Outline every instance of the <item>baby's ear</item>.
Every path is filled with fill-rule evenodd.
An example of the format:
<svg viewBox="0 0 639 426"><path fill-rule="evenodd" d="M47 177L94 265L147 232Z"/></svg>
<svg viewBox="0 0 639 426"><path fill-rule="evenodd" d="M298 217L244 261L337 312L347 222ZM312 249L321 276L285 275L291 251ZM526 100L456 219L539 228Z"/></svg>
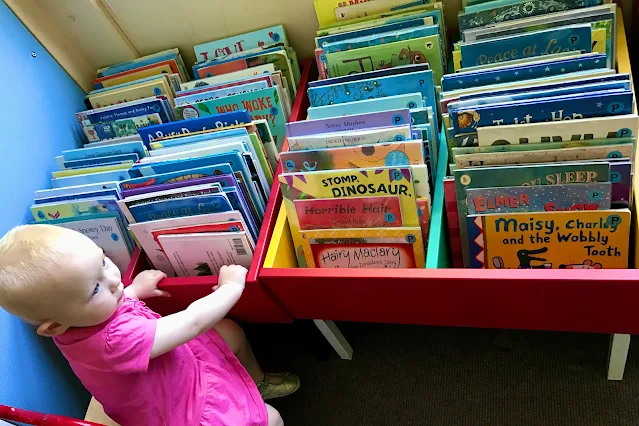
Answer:
<svg viewBox="0 0 639 426"><path fill-rule="evenodd" d="M37 329L37 334L44 337L54 337L59 335L65 332L69 327L61 324L57 322L50 321L46 321L40 325Z"/></svg>

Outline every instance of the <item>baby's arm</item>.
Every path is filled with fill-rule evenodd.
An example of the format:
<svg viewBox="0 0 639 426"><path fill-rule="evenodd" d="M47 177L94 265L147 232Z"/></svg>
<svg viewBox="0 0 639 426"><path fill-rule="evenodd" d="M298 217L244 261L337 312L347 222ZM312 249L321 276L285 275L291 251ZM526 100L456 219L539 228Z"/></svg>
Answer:
<svg viewBox="0 0 639 426"><path fill-rule="evenodd" d="M192 303L186 310L158 319L156 329L155 337L151 352L151 358L157 357L174 349L180 345L184 344L210 329L219 321L224 318L229 311L238 301L244 289L247 270L241 266L234 265L230 266L224 266L220 269L218 281L219 285L213 288L213 293Z"/></svg>

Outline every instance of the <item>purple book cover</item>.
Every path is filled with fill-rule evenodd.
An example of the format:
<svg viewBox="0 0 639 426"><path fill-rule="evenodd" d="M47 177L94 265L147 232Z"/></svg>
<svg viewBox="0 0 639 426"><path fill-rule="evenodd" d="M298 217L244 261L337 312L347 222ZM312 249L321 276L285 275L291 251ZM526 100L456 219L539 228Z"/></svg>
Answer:
<svg viewBox="0 0 639 426"><path fill-rule="evenodd" d="M227 174L226 175L210 176L196 179L177 182L152 186L144 187L121 191L122 198L125 198L142 194L167 190L176 189L184 187L212 183L221 183L222 187L235 186L235 179L233 175Z"/></svg>
<svg viewBox="0 0 639 426"><path fill-rule="evenodd" d="M410 113L408 109L395 110L363 114L351 115L325 119L311 120L305 120L286 124L286 133L288 137L296 137L312 135L324 133L341 132L374 128L405 125L411 123Z"/></svg>
<svg viewBox="0 0 639 426"><path fill-rule="evenodd" d="M611 176L612 187L612 208L628 208L631 204L632 165L630 159L617 162L610 162L611 168Z"/></svg>

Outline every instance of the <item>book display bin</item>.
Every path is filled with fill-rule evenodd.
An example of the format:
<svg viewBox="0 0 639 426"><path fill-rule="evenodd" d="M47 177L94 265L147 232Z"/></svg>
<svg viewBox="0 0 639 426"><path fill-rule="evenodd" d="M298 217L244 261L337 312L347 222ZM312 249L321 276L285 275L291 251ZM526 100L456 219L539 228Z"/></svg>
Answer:
<svg viewBox="0 0 639 426"><path fill-rule="evenodd" d="M425 269L388 270L384 269L318 269L298 268L284 208L274 209L275 222L269 247L258 279L284 306L294 318L433 325L633 334L639 332L639 271L631 269L623 270L490 270L449 268L448 238L443 196L443 180L447 159L446 141L442 139L432 210L431 227ZM617 67L619 72L631 72L623 20L619 19L617 34ZM268 207L281 204L281 192L276 181ZM635 205L633 225L635 248L638 234ZM639 264L636 252L630 264Z"/></svg>

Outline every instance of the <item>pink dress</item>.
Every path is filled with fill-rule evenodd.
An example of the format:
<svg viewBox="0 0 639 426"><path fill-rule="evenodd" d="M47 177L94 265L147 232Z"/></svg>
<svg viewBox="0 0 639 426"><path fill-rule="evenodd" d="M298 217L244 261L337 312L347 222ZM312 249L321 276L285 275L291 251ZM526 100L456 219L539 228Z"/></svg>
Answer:
<svg viewBox="0 0 639 426"><path fill-rule="evenodd" d="M71 329L55 338L55 342L84 386L102 404L107 415L122 426L144 425L155 426L187 426L195 425L218 426L267 426L267 413L265 405L252 379L219 335L212 330L164 355L149 360L159 315L147 308L144 303L138 300L126 298L122 305L112 317L104 323L93 327Z"/></svg>

